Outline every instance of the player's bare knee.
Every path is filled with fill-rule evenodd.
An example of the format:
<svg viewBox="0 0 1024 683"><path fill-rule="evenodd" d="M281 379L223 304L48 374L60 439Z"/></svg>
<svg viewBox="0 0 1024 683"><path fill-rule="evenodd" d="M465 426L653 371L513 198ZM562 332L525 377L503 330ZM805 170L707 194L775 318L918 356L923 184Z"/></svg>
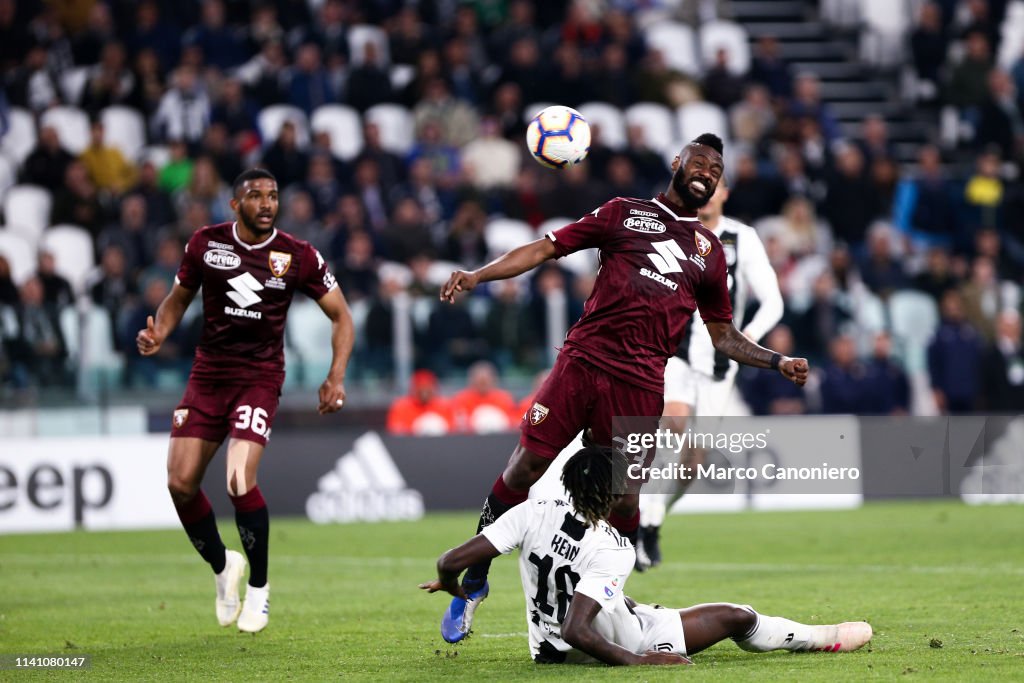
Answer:
<svg viewBox="0 0 1024 683"><path fill-rule="evenodd" d="M513 454L503 474L504 483L511 489L521 491L528 489L542 477L551 461L519 445Z"/></svg>
<svg viewBox="0 0 1024 683"><path fill-rule="evenodd" d="M188 502L195 496L198 491L198 484L183 477L173 474L169 474L168 478L167 487L173 501L177 504L183 504Z"/></svg>
<svg viewBox="0 0 1024 683"><path fill-rule="evenodd" d="M752 608L746 605L730 604L722 604L722 618L728 623L730 632L734 634L734 637L747 634L756 626L757 620L756 614Z"/></svg>
<svg viewBox="0 0 1024 683"><path fill-rule="evenodd" d="M630 517L636 514L639 509L639 494L623 494L613 506L613 512L621 516Z"/></svg>

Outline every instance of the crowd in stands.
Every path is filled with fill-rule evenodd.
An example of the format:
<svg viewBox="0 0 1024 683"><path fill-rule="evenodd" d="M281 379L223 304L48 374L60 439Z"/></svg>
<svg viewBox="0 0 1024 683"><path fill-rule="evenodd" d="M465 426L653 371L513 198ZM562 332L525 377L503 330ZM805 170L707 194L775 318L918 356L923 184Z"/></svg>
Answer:
<svg viewBox="0 0 1024 683"><path fill-rule="evenodd" d="M49 225L79 225L92 239L96 267L82 284L61 282L43 250L35 274L19 280L0 254L0 376L5 387L70 386L74 383L59 315L76 296L109 313L114 346L125 354L127 386L151 386L159 369L188 366L198 330L186 324L158 360L142 362L132 353L134 333L172 284L185 241L198 226L230 219L230 183L243 168L258 163L274 172L283 191L279 227L315 244L330 262L347 297L362 313L354 376L392 378L396 300L412 295L415 365L434 374L417 374L407 404L435 400L435 376L452 379L489 360L502 372L531 376L548 364L552 300L574 322L593 283L593 274L548 263L529 278L492 285L454 306L437 305L438 272L479 266L497 254L487 228L497 219L512 219L534 230L553 217L575 220L614 196L652 196L669 182L668 161L683 139L661 139L643 124L627 124L625 145L611 145L596 123L588 162L557 174L531 162L522 143L530 106L544 101L576 106L603 101L622 111L642 101L673 111L705 101L722 113L731 191L726 214L755 225L765 243L786 299L786 317L768 341L808 357L821 368L819 392L811 398L759 373L743 384L757 412L895 412L912 410L906 374L927 371L938 410L1013 409L1024 405L1019 286L1024 267L1024 182L1010 172L1024 147L1024 62L1007 73L994 66L1003 3L992 0L927 1L905 41L920 79L934 82L934 103L955 105L968 130L959 150L924 144L914 165L899 164L882 117L869 114L854 135L845 134L812 73L793 71L770 36L755 41L748 69L738 72L725 48L692 74L675 69L647 38L650 8L662 10L659 21L691 22L698 30L710 7L728 17L729 3L560 0L455 1L337 0L83 0L73 3L0 0L0 135L9 130L12 111L28 111L39 129L36 144L14 167L18 184L44 187L51 195ZM892 315L899 296L916 291L940 316L917 368L907 368L906 341ZM133 159L108 142L103 112L122 105L142 113L146 148ZM340 140L309 122L323 106L342 105L360 114L357 151L339 155ZM54 126L42 124L47 111L64 104L80 108L90 119L88 141L75 153ZM383 105L396 105L410 117L412 139L403 151L390 140L388 123L372 114ZM268 128L261 113L284 103L305 115ZM465 429L463 412L437 412L450 430ZM62 77L75 68L84 76L77 91ZM407 431L410 408L393 416Z"/></svg>

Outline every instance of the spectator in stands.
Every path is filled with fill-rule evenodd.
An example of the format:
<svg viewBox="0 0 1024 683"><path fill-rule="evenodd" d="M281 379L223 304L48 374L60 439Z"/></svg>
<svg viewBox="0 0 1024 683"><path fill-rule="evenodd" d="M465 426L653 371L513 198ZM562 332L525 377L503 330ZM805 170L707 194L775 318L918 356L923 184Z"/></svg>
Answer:
<svg viewBox="0 0 1024 683"><path fill-rule="evenodd" d="M973 121L977 120L978 109L982 106L987 96L987 76L992 67L992 58L990 42L983 32L973 31L966 36L965 45L965 54L962 60L952 68L943 99L948 103L960 109L961 116Z"/></svg>
<svg viewBox="0 0 1024 683"><path fill-rule="evenodd" d="M358 196L348 192L338 200L335 210L327 218L323 229L319 235L314 238L314 243L332 263L338 264L344 259L348 241L351 236L357 233L366 233L372 241L373 228L368 221L366 212ZM341 278L341 273L337 273L335 277Z"/></svg>
<svg viewBox="0 0 1024 683"><path fill-rule="evenodd" d="M286 188L295 183L301 182L306 176L309 166L309 157L303 150L299 148L297 131L295 123L290 120L285 120L280 127L277 139L267 148L262 158L262 164L276 176L280 188Z"/></svg>
<svg viewBox="0 0 1024 683"><path fill-rule="evenodd" d="M578 107L583 103L593 100L595 92L591 82L591 78L585 72L583 66L583 58L579 47L573 43L561 43L554 52L554 67L548 82L548 88L547 99L551 100L555 99L569 106Z"/></svg>
<svg viewBox="0 0 1024 683"><path fill-rule="evenodd" d="M280 103L285 99L284 85L288 71L288 59L283 45L278 42L267 42L261 51L249 60L235 72L245 85L248 93L260 108Z"/></svg>
<svg viewBox="0 0 1024 683"><path fill-rule="evenodd" d="M909 384L905 371L892 359L892 341L889 333L884 331L875 334L872 354L865 364L865 374L863 380L864 402L862 412L884 415L908 415L910 408L910 393Z"/></svg>
<svg viewBox="0 0 1024 683"><path fill-rule="evenodd" d="M548 189L542 191L540 200L547 217L561 216L576 219L588 214L609 199L609 192L607 186L601 179L591 177L590 169L586 163L562 169Z"/></svg>
<svg viewBox="0 0 1024 683"><path fill-rule="evenodd" d="M387 416L387 429L391 434L425 436L442 435L455 430L455 418L449 401L439 395L437 376L429 370L420 369L413 373L408 394L397 399L392 403Z"/></svg>
<svg viewBox="0 0 1024 683"><path fill-rule="evenodd" d="M861 121L860 136L856 142L861 151L867 165L873 164L875 160L882 158L887 159L895 158L895 150L889 139L888 128L885 120L880 114L869 114Z"/></svg>
<svg viewBox="0 0 1024 683"><path fill-rule="evenodd" d="M1014 83L1010 75L1002 69L996 68L988 73L988 94L980 108L976 130L973 142L976 148L994 146L1001 150L1002 158L1009 160L1017 158L1024 149L1024 117L1019 107Z"/></svg>
<svg viewBox="0 0 1024 683"><path fill-rule="evenodd" d="M936 99L948 50L948 41L943 25L942 8L935 2L926 2L921 6L918 23L911 33L910 42L915 71L918 79L926 83L925 89L919 91L925 101L930 102Z"/></svg>
<svg viewBox="0 0 1024 683"><path fill-rule="evenodd" d="M937 305L940 301L943 293L958 286L958 281L952 270L950 255L947 248L940 246L933 246L928 251L924 270L915 276L912 286L932 297Z"/></svg>
<svg viewBox="0 0 1024 683"><path fill-rule="evenodd" d="M323 66L320 48L315 43L308 43L300 46L296 52L294 66L287 71L287 102L305 112L307 116L311 116L314 110L323 105L337 102L337 93L329 73Z"/></svg>
<svg viewBox="0 0 1024 683"><path fill-rule="evenodd" d="M431 28L421 20L415 7L406 5L397 14L389 36L389 50L392 64L415 66L420 55L436 42Z"/></svg>
<svg viewBox="0 0 1024 683"><path fill-rule="evenodd" d="M496 117L486 116L481 119L480 135L463 147L461 154L467 181L476 189L484 192L496 189L508 189L514 186L518 175L522 158L521 146L499 136L499 125Z"/></svg>
<svg viewBox="0 0 1024 683"><path fill-rule="evenodd" d="M317 246L324 230L324 225L318 218L314 201L309 192L301 187L294 187L285 191L280 201L282 217L279 224L287 227L288 233L301 239L312 242ZM330 252L320 249L328 257Z"/></svg>
<svg viewBox="0 0 1024 683"><path fill-rule="evenodd" d="M748 76L753 82L758 83L767 88L774 98L788 98L792 92L792 77L787 64L781 55L781 51L777 38L770 35L763 35L756 41L750 70Z"/></svg>
<svg viewBox="0 0 1024 683"><path fill-rule="evenodd" d="M413 197L405 197L397 202L393 211L391 221L382 234L382 247L381 256L386 259L402 262L407 261L420 254L431 254L435 252L430 227L426 222L424 212L418 202Z"/></svg>
<svg viewBox="0 0 1024 683"><path fill-rule="evenodd" d="M201 49L205 62L226 71L243 63L246 57L245 45L242 32L226 22L225 9L222 0L205 0L201 5L201 20L199 24L186 31L182 38L182 45L187 46L195 46Z"/></svg>
<svg viewBox="0 0 1024 683"><path fill-rule="evenodd" d="M18 3L14 0L0 0L0 73L10 74L32 47L33 39L28 29L27 24L32 15L23 4L19 11Z"/></svg>
<svg viewBox="0 0 1024 683"><path fill-rule="evenodd" d="M63 185L68 166L74 161L74 157L62 147L60 139L56 129L52 126L47 125L40 128L36 145L25 160L21 168L20 181L24 183L39 185L46 188L52 192L56 192Z"/></svg>
<svg viewBox="0 0 1024 683"><path fill-rule="evenodd" d="M877 199L875 203L875 218L882 219L888 221L892 219L893 215L896 192L900 178L899 168L894 160L888 157L879 157L874 160L870 167L870 177Z"/></svg>
<svg viewBox="0 0 1024 683"><path fill-rule="evenodd" d="M81 161L74 161L67 166L63 187L55 195L50 218L50 225L67 224L75 225L85 228L95 239L106 224L106 212L100 200L98 189L90 178L86 167Z"/></svg>
<svg viewBox="0 0 1024 683"><path fill-rule="evenodd" d="M660 154L652 148L644 126L637 124L627 125L627 145L624 151L632 163L640 181L649 191L642 196L650 193L651 188L663 187L669 177L669 171L665 161Z"/></svg>
<svg viewBox="0 0 1024 683"><path fill-rule="evenodd" d="M643 185L640 181L629 157L624 154L615 154L610 157L604 175L608 181L608 195L609 199L613 197L643 197L648 195L649 187Z"/></svg>
<svg viewBox="0 0 1024 683"><path fill-rule="evenodd" d="M58 311L73 304L75 298L70 282L57 272L55 255L46 248L41 248L38 254L36 277L43 289L43 301L45 305L53 308Z"/></svg>
<svg viewBox="0 0 1024 683"><path fill-rule="evenodd" d="M124 386L130 388L156 388L160 371L173 370L183 375L191 367L191 352L193 344L190 338L191 330L188 325L180 325L165 339L156 355L142 356L136 353L125 353ZM170 281L160 277L140 278L142 285L142 299L125 311L117 332L120 337L119 349L135 349L135 338L139 329L145 329L147 317L153 315L170 290Z"/></svg>
<svg viewBox="0 0 1024 683"><path fill-rule="evenodd" d="M858 414L866 411L868 406L865 383L866 373L864 365L858 361L855 340L848 334L843 334L832 339L829 344L830 361L825 367L821 383L821 412L825 414Z"/></svg>
<svg viewBox="0 0 1024 683"><path fill-rule="evenodd" d="M1017 311L1008 308L1000 313L996 322L996 334L994 342L986 349L982 364L982 404L986 410L998 413L1020 414L1024 407L1024 350L1022 346L1021 317Z"/></svg>
<svg viewBox="0 0 1024 683"><path fill-rule="evenodd" d="M827 180L827 195L824 210L836 238L854 246L863 243L868 226L878 213L877 209L878 201L872 184L866 174L863 156L856 146L847 144L841 147L836 155L836 167Z"/></svg>
<svg viewBox="0 0 1024 683"><path fill-rule="evenodd" d="M719 48L715 54L715 62L705 71L702 87L706 100L722 108L727 110L742 99L746 83L743 77L732 72L729 67L729 52L724 48Z"/></svg>
<svg viewBox="0 0 1024 683"><path fill-rule="evenodd" d="M488 356L504 373L514 367L536 367L539 363L537 343L537 331L530 310L524 303L523 283L514 279L494 282L493 299L484 319L483 334L489 351ZM520 417L523 411L518 411Z"/></svg>
<svg viewBox="0 0 1024 683"><path fill-rule="evenodd" d="M356 193L365 211L370 224L375 232L383 231L389 220L387 201L388 197L381 183L379 168L376 161L372 158L364 158L356 163L353 176Z"/></svg>
<svg viewBox="0 0 1024 683"><path fill-rule="evenodd" d="M785 199L785 187L779 179L761 176L756 160L750 152L741 152L737 156L734 182L730 182L730 191L725 210L728 215L747 223L751 223L764 216L774 215L778 214Z"/></svg>
<svg viewBox="0 0 1024 683"><path fill-rule="evenodd" d="M924 144L918 152L918 168L916 177L903 180L897 188L894 211L895 223L903 232L910 232L934 244L951 244L955 233L957 208L954 201L954 187L942 167L941 153L938 147Z"/></svg>
<svg viewBox="0 0 1024 683"><path fill-rule="evenodd" d="M508 10L503 22L489 33L488 39L488 51L493 62L500 64L507 62L510 57L512 45L517 41L524 38L535 41L540 39L536 22L536 14L533 1L527 0L511 0L508 4Z"/></svg>
<svg viewBox="0 0 1024 683"><path fill-rule="evenodd" d="M474 199L467 199L461 203L448 227L446 239L441 255L443 259L459 264L463 267L474 269L487 262L488 251L485 235L487 216L481 203Z"/></svg>
<svg viewBox="0 0 1024 683"><path fill-rule="evenodd" d="M768 235L776 235L788 256L800 258L816 254L827 254L831 247L831 235L828 226L817 218L813 203L805 197L795 196L788 200L783 207L780 215L762 219L757 226L762 238Z"/></svg>
<svg viewBox="0 0 1024 683"><path fill-rule="evenodd" d="M981 335L966 321L962 296L957 290L947 290L942 296L940 308L941 322L928 348L928 368L934 399L941 414L960 414L974 410L980 387L981 356L983 345Z"/></svg>
<svg viewBox="0 0 1024 683"><path fill-rule="evenodd" d="M149 294L144 293L148 290L150 281L158 280L164 284L169 292L177 273L183 252L182 244L175 235L167 235L160 239L156 248L154 262L140 274L139 281L145 296L148 300ZM128 331L141 329L145 329L145 319L142 318L142 327L128 328ZM158 299L156 305L150 308L150 315L154 311L162 299ZM193 229L203 226L201 224L193 227ZM134 332L131 338L134 341Z"/></svg>
<svg viewBox="0 0 1024 683"><path fill-rule="evenodd" d="M771 103L770 94L767 88L758 84L747 84L743 92L743 99L732 105L728 113L733 136L734 142L746 144L749 149L756 149L761 142L772 129L776 121L775 113Z"/></svg>
<svg viewBox="0 0 1024 683"><path fill-rule="evenodd" d="M174 217L174 208L168 193L161 188L160 181L160 175L157 171L155 164L149 160L142 162L139 171L138 182L128 193L141 196L146 201L146 212L149 226L158 226L170 222Z"/></svg>
<svg viewBox="0 0 1024 683"><path fill-rule="evenodd" d="M814 73L805 72L798 75L794 84L794 93L789 108L789 115L797 118L808 116L817 121L822 133L828 142L833 142L841 136L838 123L830 107L822 101L820 93L820 81Z"/></svg>
<svg viewBox="0 0 1024 683"><path fill-rule="evenodd" d="M126 262L126 269L133 274L150 264L155 246L154 223L149 220L147 203L143 195L136 193L131 193L122 198L119 205L119 217L104 229L97 238L97 249L101 255L109 247L113 246L120 250Z"/></svg>
<svg viewBox="0 0 1024 683"><path fill-rule="evenodd" d="M142 0L137 7L131 35L128 41L128 46L133 55L138 55L150 50L163 69L170 69L178 63L181 50L181 39L177 25L171 17L160 17L160 3L155 0Z"/></svg>
<svg viewBox="0 0 1024 683"><path fill-rule="evenodd" d="M149 120L159 107L165 91L165 81L157 54L152 48L145 48L138 52L134 59L132 68L133 78L133 87L128 99L128 104L137 109Z"/></svg>
<svg viewBox="0 0 1024 683"><path fill-rule="evenodd" d="M102 56L99 63L92 67L82 95L82 108L93 116L97 115L101 110L109 106L131 104L131 98L135 85L135 77L128 67L125 49L122 43L114 41L102 46Z"/></svg>
<svg viewBox="0 0 1024 683"><path fill-rule="evenodd" d="M456 418L456 423L461 430L473 433L488 433L511 430L517 423L521 415L516 414L517 407L511 394L499 387L499 376L494 364L487 361L479 361L469 367L467 381L467 387L453 396L452 405Z"/></svg>
<svg viewBox="0 0 1024 683"><path fill-rule="evenodd" d="M392 203L404 197L414 197L424 212L424 220L430 225L437 225L443 220L453 216L458 196L458 190L456 182L449 182L449 186L441 186L435 172L436 168L430 156L420 156L410 160L408 178L407 182L401 184L394 189L391 194Z"/></svg>
<svg viewBox="0 0 1024 683"><path fill-rule="evenodd" d="M256 53L268 42L282 42L285 38L285 31L278 19L278 9L274 4L256 4L252 9L251 16L246 32L245 40L246 44L245 51L250 56Z"/></svg>
<svg viewBox="0 0 1024 683"><path fill-rule="evenodd" d="M373 243L369 235L364 231L351 232L347 240L342 258L335 261L336 266L332 270L337 273L339 283L348 301L353 303L369 299L377 294L379 283L377 272L377 265L374 255Z"/></svg>
<svg viewBox="0 0 1024 683"><path fill-rule="evenodd" d="M120 329L119 319L138 295L137 287L128 270L127 263L123 249L116 243L110 243L102 250L99 270L94 272L86 286L92 303L108 312L112 330ZM121 335L114 335L115 348L119 351L131 350L123 348Z"/></svg>
<svg viewBox="0 0 1024 683"><path fill-rule="evenodd" d="M191 147L196 147L202 138L203 132L210 122L211 106L209 97L194 67L182 65L174 73L172 87L168 89L162 97L158 107L151 120L152 135L158 140L167 141L183 141ZM214 0L218 5L220 0Z"/></svg>
<svg viewBox="0 0 1024 683"><path fill-rule="evenodd" d="M110 193L116 197L121 195L135 183L137 172L135 166L126 159L118 148L105 144L105 127L100 119L93 119L90 129L90 144L78 158L85 166L90 178L99 190Z"/></svg>
<svg viewBox="0 0 1024 683"><path fill-rule="evenodd" d="M974 174L968 179L964 187L964 214L960 221L959 232L955 236L957 246L964 251L969 250L973 243L973 231L980 227L998 228L1000 224L1000 214L1004 193L1004 185L1000 173L1001 169L1000 150L991 146L976 157Z"/></svg>
<svg viewBox="0 0 1024 683"><path fill-rule="evenodd" d="M378 124L368 120L363 123L363 146L353 163L357 164L364 159L371 159L376 163L381 184L386 194L390 195L396 186L405 180L406 174L406 167L402 158L384 148L381 142L380 128Z"/></svg>
<svg viewBox="0 0 1024 683"><path fill-rule="evenodd" d="M849 297L844 296L837 286L836 279L832 272L824 271L813 282L813 296L810 306L800 314L791 314L793 319L792 329L797 340L797 347L804 351L810 358L823 359L830 343L853 319L852 304Z"/></svg>
<svg viewBox="0 0 1024 683"><path fill-rule="evenodd" d="M20 299L20 295L11 275L11 271L9 262L5 256L0 253L0 309L4 306L16 307ZM0 12L0 19L2 19L2 12Z"/></svg>
<svg viewBox="0 0 1024 683"><path fill-rule="evenodd" d="M343 193L342 181L337 177L332 158L326 153L320 152L311 155L305 180L302 186L313 200L316 218L323 218L333 211Z"/></svg>
<svg viewBox="0 0 1024 683"><path fill-rule="evenodd" d="M192 174L188 185L175 193L173 199L178 208L178 216L184 214L184 208L193 203L200 203L205 206L212 222L217 223L228 221L232 216L230 202L232 197L230 188L219 175L213 162L208 156L200 156L195 161Z"/></svg>
<svg viewBox="0 0 1024 683"><path fill-rule="evenodd" d="M33 276L20 287L20 303L17 309L17 334L9 347L11 360L19 369L15 373L24 377L29 385L69 387L73 379L66 365L68 355L66 343L59 321L59 310L45 302L43 286L38 277Z"/></svg>
<svg viewBox="0 0 1024 683"><path fill-rule="evenodd" d="M778 374L751 368L741 369L740 387L744 398L754 415L792 415L803 414L807 412L806 400L803 387L799 387ZM765 343L771 344L771 348L788 355L794 351L793 335L788 326L779 324L769 333Z"/></svg>
<svg viewBox="0 0 1024 683"><path fill-rule="evenodd" d="M426 330L422 331L418 347L423 353L423 359L443 378L456 370L462 370L484 357L486 352L486 346L466 304L440 305L435 300L428 321Z"/></svg>
<svg viewBox="0 0 1024 683"><path fill-rule="evenodd" d="M521 89L517 83L509 82L500 84L495 88L489 113L499 121L500 134L505 138L511 140L520 140L525 135L527 124L524 120L522 94Z"/></svg>
<svg viewBox="0 0 1024 683"><path fill-rule="evenodd" d="M228 129L223 123L215 122L210 125L205 132L201 145L200 154L211 160L219 177L227 181L234 180L243 170L243 159L239 151L232 143Z"/></svg>
<svg viewBox="0 0 1024 683"><path fill-rule="evenodd" d="M26 108L37 114L62 103L61 93L58 79L48 63L48 55L45 46L36 44L29 49L20 67L14 69L6 75L5 86L12 105Z"/></svg>
<svg viewBox="0 0 1024 683"><path fill-rule="evenodd" d="M257 128L256 122L258 113L254 104L246 94L241 80L233 78L222 80L216 101L211 113L211 123L224 125L230 137L234 138L242 134L252 134L256 132Z"/></svg>
<svg viewBox="0 0 1024 683"><path fill-rule="evenodd" d="M350 9L348 5L340 0L327 0L320 5L318 13L314 21L298 21L288 35L288 44L293 51L302 44L314 43L319 47L329 68L333 68L349 59L349 50L346 27L346 22L352 19L349 15ZM286 18L290 13L282 13Z"/></svg>
<svg viewBox="0 0 1024 683"><path fill-rule="evenodd" d="M973 260L969 279L960 288L965 319L981 336L987 344L995 338L995 322L1001 307L1000 289L993 260L985 256L977 256Z"/></svg>
<svg viewBox="0 0 1024 683"><path fill-rule="evenodd" d="M429 144L440 144L453 148L461 147L477 136L479 124L476 112L466 103L454 98L445 80L437 78L427 84L424 98L413 108L413 113L418 139ZM437 136L431 129L438 126Z"/></svg>
<svg viewBox="0 0 1024 683"><path fill-rule="evenodd" d="M447 40L443 47L444 61L448 79L451 85L452 92L455 97L476 107L479 103L482 95L482 85L480 75L471 61L471 49L470 42L458 35Z"/></svg>
<svg viewBox="0 0 1024 683"><path fill-rule="evenodd" d="M508 59L503 63L499 83L516 83L521 91L521 100L525 103L532 103L540 101L547 88L546 81L547 73L541 61L541 54L537 39L531 36L523 36L512 43Z"/></svg>
<svg viewBox="0 0 1024 683"><path fill-rule="evenodd" d="M593 83L595 98L621 108L625 108L638 101L634 80L626 47L619 43L610 43L604 47L601 56L601 67L602 77Z"/></svg>

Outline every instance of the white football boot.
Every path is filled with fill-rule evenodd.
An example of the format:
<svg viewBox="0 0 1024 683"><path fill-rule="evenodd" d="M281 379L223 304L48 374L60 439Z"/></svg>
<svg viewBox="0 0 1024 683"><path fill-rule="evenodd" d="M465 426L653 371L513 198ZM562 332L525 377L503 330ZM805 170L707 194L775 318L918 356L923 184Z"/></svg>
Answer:
<svg viewBox="0 0 1024 683"><path fill-rule="evenodd" d="M223 626L229 626L238 618L241 607L241 601L239 595L239 587L247 562L242 554L233 550L226 550L225 556L226 560L224 570L220 573L215 575L216 591L216 612L219 624Z"/></svg>
<svg viewBox="0 0 1024 683"><path fill-rule="evenodd" d="M820 652L845 652L859 649L868 643L874 634L872 628L867 622L846 622L835 625L821 626L814 626L814 642L811 651Z"/></svg>
<svg viewBox="0 0 1024 683"><path fill-rule="evenodd" d="M248 585L243 607L237 621L237 625L240 631L255 633L260 631L267 626L269 618L269 583L259 588Z"/></svg>

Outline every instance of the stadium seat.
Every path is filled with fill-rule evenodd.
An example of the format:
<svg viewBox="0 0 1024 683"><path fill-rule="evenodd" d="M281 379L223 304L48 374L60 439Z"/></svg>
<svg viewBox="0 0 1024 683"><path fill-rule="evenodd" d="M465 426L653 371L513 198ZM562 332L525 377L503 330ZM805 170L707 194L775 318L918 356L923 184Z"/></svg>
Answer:
<svg viewBox="0 0 1024 683"><path fill-rule="evenodd" d="M20 165L25 159L35 146L37 138L35 122L31 112L19 107L12 107L8 114L9 127L7 133L0 140L0 151L8 156Z"/></svg>
<svg viewBox="0 0 1024 683"><path fill-rule="evenodd" d="M393 281L407 288L413 282L413 275L411 269L404 264L392 261L382 261L377 268L378 277L381 282L388 281Z"/></svg>
<svg viewBox="0 0 1024 683"><path fill-rule="evenodd" d="M395 92L399 92L405 89L414 79L416 75L416 67L406 64L397 64L390 67L389 72L389 76L392 88Z"/></svg>
<svg viewBox="0 0 1024 683"><path fill-rule="evenodd" d="M537 227L534 239L544 237L549 233L577 221L579 217L553 217L544 221Z"/></svg>
<svg viewBox="0 0 1024 683"><path fill-rule="evenodd" d="M859 14L862 26L860 48L861 58L870 64L883 67L891 67L899 64L904 54L904 44L910 25L909 9L906 3L889 0L860 0Z"/></svg>
<svg viewBox="0 0 1024 683"><path fill-rule="evenodd" d="M715 64L718 49L726 49L728 56L728 65L729 71L737 75L744 75L749 71L751 59L749 40L746 30L739 24L731 21L718 20L705 23L701 26L699 35L701 56L703 65L706 70Z"/></svg>
<svg viewBox="0 0 1024 683"><path fill-rule="evenodd" d="M68 306L59 311L59 323L68 353L69 364L73 367L77 366L80 360L81 346L81 319L79 310L73 306Z"/></svg>
<svg viewBox="0 0 1024 683"><path fill-rule="evenodd" d="M62 72L59 78L61 91L65 102L77 106L81 101L84 91L89 79L91 68L87 66L80 66L68 69Z"/></svg>
<svg viewBox="0 0 1024 683"><path fill-rule="evenodd" d="M654 150L662 152L671 149L675 151L677 141L679 137L671 110L667 107L661 104L645 102L630 106L625 112L625 119L627 126L639 126L644 129L646 143Z"/></svg>
<svg viewBox="0 0 1024 683"><path fill-rule="evenodd" d="M12 231L16 232L29 242L34 250L44 230L49 224L52 201L52 196L48 190L40 186L23 184L11 187L4 196L3 207L6 223Z"/></svg>
<svg viewBox="0 0 1024 683"><path fill-rule="evenodd" d="M88 276L95 266L92 236L82 227L71 225L59 225L48 229L43 234L40 247L54 254L57 272L68 280L76 294L82 294Z"/></svg>
<svg viewBox="0 0 1024 683"><path fill-rule="evenodd" d="M169 147L160 145L150 145L142 148L139 152L137 159L139 165L151 162L158 171L171 162L171 152Z"/></svg>
<svg viewBox="0 0 1024 683"><path fill-rule="evenodd" d="M307 148L310 142L309 125L305 112L293 105L277 104L263 108L258 115L258 125L264 146L269 147L277 138L280 130L285 121L290 121L295 125L297 145L301 149Z"/></svg>
<svg viewBox="0 0 1024 683"><path fill-rule="evenodd" d="M88 147L90 139L90 129L88 116L84 111L76 107L68 106L58 106L46 110L40 117L40 127L51 126L55 128L62 145L67 151L76 156L80 154Z"/></svg>
<svg viewBox="0 0 1024 683"><path fill-rule="evenodd" d="M724 111L716 105L709 102L698 101L683 105L677 109L677 116L680 135L683 141L689 141L704 133L714 133L727 142L729 137L727 117Z"/></svg>
<svg viewBox="0 0 1024 683"><path fill-rule="evenodd" d="M497 256L517 247L535 240L535 233L529 224L522 221L501 218L490 221L485 227L485 239L490 256Z"/></svg>
<svg viewBox="0 0 1024 683"><path fill-rule="evenodd" d="M939 323L939 315L937 306L930 296L920 292L907 290L896 292L888 299L888 312L895 343L894 348L903 361L907 372L913 373L925 370L927 347Z"/></svg>
<svg viewBox="0 0 1024 683"><path fill-rule="evenodd" d="M29 279L36 269L36 254L32 246L21 236L12 232L8 228L0 229L0 255L4 256L11 268L11 277L15 284L19 286Z"/></svg>
<svg viewBox="0 0 1024 683"><path fill-rule="evenodd" d="M414 123L412 114L408 109L400 105L384 103L372 106L364 114L365 120L376 124L379 128L382 147L388 151L401 155L405 155L411 150L414 143Z"/></svg>
<svg viewBox="0 0 1024 683"><path fill-rule="evenodd" d="M523 121L528 124L540 112L550 106L553 106L554 103L546 102L535 102L525 106L523 112Z"/></svg>
<svg viewBox="0 0 1024 683"><path fill-rule="evenodd" d="M315 134L325 130L330 136L332 154L342 160L349 161L358 155L363 146L362 124L358 114L353 108L344 105L331 104L321 106L314 111L311 120L311 127Z"/></svg>
<svg viewBox="0 0 1024 683"><path fill-rule="evenodd" d="M580 106L579 111L591 126L598 126L600 130L600 139L607 147L618 150L624 148L627 143L625 120L622 111L613 105L602 102L590 102Z"/></svg>
<svg viewBox="0 0 1024 683"><path fill-rule="evenodd" d="M652 25L646 30L645 35L648 47L661 53L667 66L672 69L691 76L699 76L702 72L700 64L697 58L696 41L693 29L688 25L676 22L668 21Z"/></svg>
<svg viewBox="0 0 1024 683"><path fill-rule="evenodd" d="M8 189L12 187L16 184L17 176L17 167L14 161L5 156L0 153L0 201L1 203Z"/></svg>
<svg viewBox="0 0 1024 683"><path fill-rule="evenodd" d="M103 308L96 306L89 306L85 312L81 338L81 373L85 384L93 388L102 387L110 387L118 385L123 372L124 362L123 356L114 349L114 331L109 313Z"/></svg>
<svg viewBox="0 0 1024 683"><path fill-rule="evenodd" d="M452 272L463 268L462 264L449 261L438 260L431 262L426 274L426 282L433 286L439 287L447 282Z"/></svg>
<svg viewBox="0 0 1024 683"><path fill-rule="evenodd" d="M363 64L365 59L365 45L370 42L376 42L379 64L386 66L390 64L389 43L387 35L383 29L377 26L367 25L352 25L348 31L348 40L351 65L355 67Z"/></svg>
<svg viewBox="0 0 1024 683"><path fill-rule="evenodd" d="M142 115L135 109L123 106L111 106L102 110L100 116L104 127L105 143L120 150L125 159L133 163L137 161L146 144L145 121Z"/></svg>

